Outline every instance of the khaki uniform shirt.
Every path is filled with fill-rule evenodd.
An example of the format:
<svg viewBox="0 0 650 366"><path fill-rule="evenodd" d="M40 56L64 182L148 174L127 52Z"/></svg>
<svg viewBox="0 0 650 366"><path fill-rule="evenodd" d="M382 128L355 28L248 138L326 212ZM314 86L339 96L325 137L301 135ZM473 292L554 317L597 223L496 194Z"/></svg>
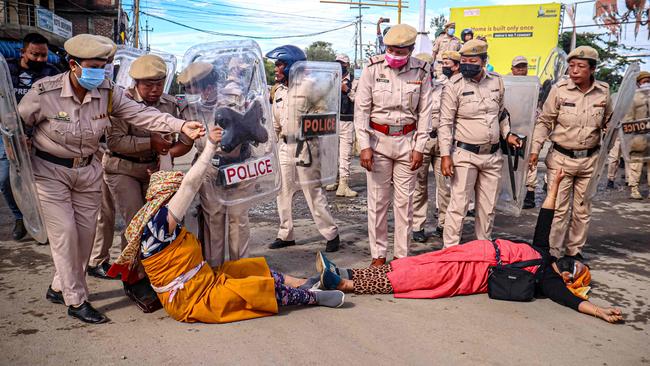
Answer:
<svg viewBox="0 0 650 366"><path fill-rule="evenodd" d="M571 79L563 79L553 86L544 104L535 126L531 153L539 153L546 139L550 135L550 140L567 149L578 150L590 149L601 143L601 130L606 127L612 112L608 83L595 80L587 92L582 92Z"/></svg>
<svg viewBox="0 0 650 366"><path fill-rule="evenodd" d="M500 135L505 139L510 131L510 125L508 117L500 121L500 115L504 108L504 90L503 81L499 74L483 70L483 76L479 82L468 78L464 78L460 73L450 77L443 90L440 117L439 138L441 156L449 156L451 152L453 141L457 141L478 145L498 143Z"/></svg>
<svg viewBox="0 0 650 366"><path fill-rule="evenodd" d="M111 127L109 127L106 134L107 138L107 146L110 151L129 156L141 158L151 157L155 154L151 149L150 141L151 131L134 126L123 120L119 119L112 119ZM175 117L179 117L179 111L175 98L167 94L162 94L159 100L152 106L161 112L170 114ZM141 104L145 105L144 101L135 88L129 89L129 91L135 101Z"/></svg>
<svg viewBox="0 0 650 366"><path fill-rule="evenodd" d="M286 129L288 122L288 88L285 84L280 84L276 90L273 103L272 108L273 125L276 136L279 137L288 133L286 130L283 134L283 128Z"/></svg>
<svg viewBox="0 0 650 366"><path fill-rule="evenodd" d="M354 121L360 150L370 148L370 134L375 132L369 125L370 121L378 124L400 126L404 126L416 123L417 127L414 137L416 151L423 152L431 130L432 100L432 91L431 74L426 62L410 57L408 62L405 66L398 70L390 68L382 55L371 57L370 63L363 72L358 84L355 99L355 110Z"/></svg>
<svg viewBox="0 0 650 366"><path fill-rule="evenodd" d="M432 95L432 131L438 131L440 124L440 114L442 98L442 94L445 86L449 79L443 76L444 77L433 80Z"/></svg>
<svg viewBox="0 0 650 366"><path fill-rule="evenodd" d="M26 127L33 128L32 142L35 148L61 158L74 158L90 156L98 151L100 138L111 124L109 116L127 121L131 124L159 132L180 132L185 121L176 118L168 114L162 114L154 108L145 106L126 97L122 88L107 79L97 88L87 92L82 102L76 97L70 80L69 71L65 73L39 80L25 96L17 108Z"/></svg>
<svg viewBox="0 0 650 366"><path fill-rule="evenodd" d="M629 112L625 115L624 121L634 121L650 117L650 89L639 89L635 92L632 106Z"/></svg>
<svg viewBox="0 0 650 366"><path fill-rule="evenodd" d="M454 36L450 36L444 32L434 40L432 54L434 58L434 65L442 60L442 53L449 50L454 51L459 51L461 47L461 43L460 39Z"/></svg>

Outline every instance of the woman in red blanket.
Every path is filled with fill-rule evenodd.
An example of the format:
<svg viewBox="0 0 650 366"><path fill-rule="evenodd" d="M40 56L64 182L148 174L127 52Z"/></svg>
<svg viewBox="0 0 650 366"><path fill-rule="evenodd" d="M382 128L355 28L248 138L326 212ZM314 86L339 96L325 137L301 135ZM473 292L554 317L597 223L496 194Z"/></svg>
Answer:
<svg viewBox="0 0 650 366"><path fill-rule="evenodd" d="M333 289L360 294L386 294L393 293L396 298L438 298L481 293L487 292L488 267L496 265L495 249L491 241L477 240L464 244L417 256L401 258L383 266L358 269L339 269L322 254L318 252L317 267L320 272L320 287L327 289ZM590 278L588 268L573 258L562 258L558 260L549 254L549 236L559 184L565 174L561 170L549 191L539 215L532 246L526 243L517 243L500 239L496 240L503 264L543 258L543 265L524 268L538 275L537 293L547 297L558 303L583 313L595 316L611 323L622 320L621 310L614 308L601 308L586 300L585 290Z"/></svg>

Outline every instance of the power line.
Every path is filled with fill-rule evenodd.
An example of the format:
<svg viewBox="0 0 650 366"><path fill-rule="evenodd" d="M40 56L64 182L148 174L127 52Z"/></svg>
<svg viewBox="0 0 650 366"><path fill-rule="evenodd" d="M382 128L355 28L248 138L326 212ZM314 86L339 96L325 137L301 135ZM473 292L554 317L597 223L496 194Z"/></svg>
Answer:
<svg viewBox="0 0 650 366"><path fill-rule="evenodd" d="M336 31L356 25L354 22L340 27L324 31L306 34L296 35L274 36L261 36L243 35L230 33L226 33L207 30L198 28L188 25L172 20L145 12L142 11L141 13L149 16L155 18L183 27L197 31L209 34L221 36L225 36L245 38L256 39L275 39L294 38L309 37L319 35Z"/></svg>
<svg viewBox="0 0 650 366"><path fill-rule="evenodd" d="M190 0L190 2L201 4L210 4L210 5L236 9L246 10L271 14L275 14L285 16L291 16L303 18L307 19L326 20L330 20L340 22L348 22L353 20L340 20L328 18L319 17L303 15L288 13L277 12L261 9L250 8L227 4L213 3L214 2L204 1Z"/></svg>

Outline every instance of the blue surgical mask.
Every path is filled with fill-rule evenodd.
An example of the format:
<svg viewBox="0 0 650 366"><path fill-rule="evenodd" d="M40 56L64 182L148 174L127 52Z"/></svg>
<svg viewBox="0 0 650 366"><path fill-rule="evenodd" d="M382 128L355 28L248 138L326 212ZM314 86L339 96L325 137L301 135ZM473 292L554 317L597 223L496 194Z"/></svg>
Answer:
<svg viewBox="0 0 650 366"><path fill-rule="evenodd" d="M447 31L447 33L449 36L453 36L455 32L455 28L449 28Z"/></svg>
<svg viewBox="0 0 650 366"><path fill-rule="evenodd" d="M106 77L106 73L104 68L86 68L82 67L77 63L78 66L82 69L82 73L81 77L77 77L78 81L81 86L89 91L94 89L98 87L104 81Z"/></svg>

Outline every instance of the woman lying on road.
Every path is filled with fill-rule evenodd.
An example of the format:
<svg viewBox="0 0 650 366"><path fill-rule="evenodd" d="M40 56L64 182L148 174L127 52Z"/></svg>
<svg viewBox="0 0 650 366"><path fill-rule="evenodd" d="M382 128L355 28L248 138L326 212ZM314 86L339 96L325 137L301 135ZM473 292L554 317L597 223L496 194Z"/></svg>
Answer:
<svg viewBox="0 0 650 366"><path fill-rule="evenodd" d="M137 260L141 261L154 289L168 314L178 321L189 322L221 323L255 318L276 314L280 305L319 305L339 308L344 302L344 294L340 291L315 291L299 288L307 280L301 280L270 270L264 258L249 258L225 263L217 268L211 268L204 260L200 243L181 223L202 182L204 175L221 140L221 129L213 128L209 134L205 149L186 175L175 171L159 171L152 175L146 198L147 202L130 223L125 234L129 244L109 271L109 276L117 277L118 273L125 282L137 277L132 270Z"/></svg>
<svg viewBox="0 0 650 366"><path fill-rule="evenodd" d="M328 289L337 289L358 294L386 294L393 293L396 298L436 298L483 293L487 292L488 267L496 265L495 250L492 242L476 240L465 244L413 257L400 258L382 266L358 269L339 269L321 253L318 254L317 267L321 274L320 279L321 287ZM542 272L537 277L536 293L551 299L555 302L586 314L593 315L613 324L622 320L621 310L614 308L601 308L586 300L586 296L578 291L578 287L587 285L590 277L588 268L578 261L568 258L557 260L549 254L549 237L559 184L565 173L560 171L545 200L539 215L532 246L525 243L516 243L504 240L496 240L500 251L503 264L543 258ZM532 273L538 273L539 266L525 268ZM580 294L583 298L576 296L573 292Z"/></svg>

